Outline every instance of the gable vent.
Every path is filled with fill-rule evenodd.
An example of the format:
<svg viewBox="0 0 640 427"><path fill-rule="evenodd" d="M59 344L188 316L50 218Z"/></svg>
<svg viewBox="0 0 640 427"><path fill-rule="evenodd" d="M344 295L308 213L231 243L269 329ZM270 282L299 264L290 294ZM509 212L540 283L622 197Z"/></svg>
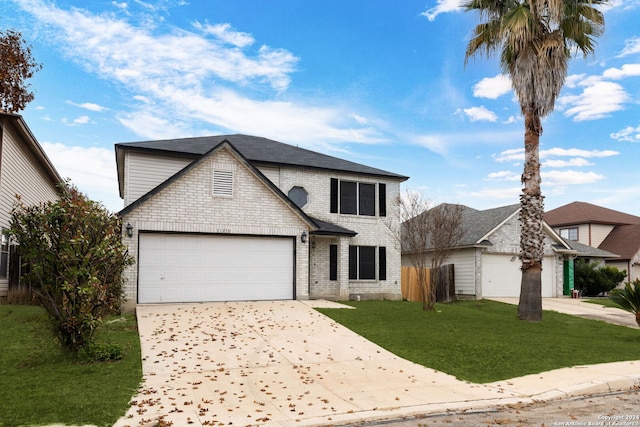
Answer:
<svg viewBox="0 0 640 427"><path fill-rule="evenodd" d="M233 196L233 171L225 170L213 170L213 196Z"/></svg>

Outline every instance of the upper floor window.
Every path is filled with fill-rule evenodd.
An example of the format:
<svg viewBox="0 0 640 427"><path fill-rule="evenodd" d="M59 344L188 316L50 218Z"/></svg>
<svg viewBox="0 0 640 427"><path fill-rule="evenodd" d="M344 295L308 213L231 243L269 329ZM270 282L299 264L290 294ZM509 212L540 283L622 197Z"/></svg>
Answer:
<svg viewBox="0 0 640 427"><path fill-rule="evenodd" d="M308 200L308 194L306 190L302 187L298 186L294 186L288 191L288 196L298 207L302 208L307 204Z"/></svg>
<svg viewBox="0 0 640 427"><path fill-rule="evenodd" d="M567 239L573 241L578 241L578 229L579 228L576 227L572 228L565 228L560 230L560 236L565 239Z"/></svg>
<svg viewBox="0 0 640 427"><path fill-rule="evenodd" d="M379 216L386 216L386 185L382 183L378 184L341 180L332 177L330 190L331 194L330 211L333 213L338 213L351 215L372 216L376 216L376 205L378 207ZM378 197L378 204L376 204L376 194Z"/></svg>
<svg viewBox="0 0 640 427"><path fill-rule="evenodd" d="M9 249L9 238L8 231L2 229L0 235L1 242L0 247L0 278L7 278L8 274Z"/></svg>

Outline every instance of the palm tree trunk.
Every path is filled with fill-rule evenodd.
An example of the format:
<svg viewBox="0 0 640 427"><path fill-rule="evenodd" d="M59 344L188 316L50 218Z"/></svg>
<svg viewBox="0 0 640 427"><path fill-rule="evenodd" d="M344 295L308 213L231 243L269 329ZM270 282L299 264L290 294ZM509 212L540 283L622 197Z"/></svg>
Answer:
<svg viewBox="0 0 640 427"><path fill-rule="evenodd" d="M524 111L525 127L525 155L524 172L522 176L522 182L524 186L520 199L521 208L520 213L521 237L520 235L522 280L518 311L518 319L528 321L542 321L541 275L544 250L544 241L543 220L544 208L540 185L541 181L540 172L539 147L539 140L542 130L540 118L536 108L529 108Z"/></svg>

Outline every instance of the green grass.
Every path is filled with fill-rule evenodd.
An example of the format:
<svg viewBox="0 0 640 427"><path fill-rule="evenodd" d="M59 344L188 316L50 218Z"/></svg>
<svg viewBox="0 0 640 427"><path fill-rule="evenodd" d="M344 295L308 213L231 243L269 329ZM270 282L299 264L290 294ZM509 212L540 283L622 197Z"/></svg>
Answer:
<svg viewBox="0 0 640 427"><path fill-rule="evenodd" d="M543 321L538 323L517 321L517 306L483 300L479 301L463 301L453 304L437 304L437 312L423 312L420 303L397 301L377 301L347 302L357 310L335 309L318 309L324 314L400 357L474 383L486 383L570 366L630 360L640 360L640 332L634 329L547 311L543 312Z"/></svg>
<svg viewBox="0 0 640 427"><path fill-rule="evenodd" d="M23 305L0 305L0 426L38 426L56 423L75 425L91 424L101 426L110 426L128 410L130 401L142 379L139 339L134 316L112 317L95 333L97 342L116 344L125 349L125 359L115 362L83 363L63 351L52 333L46 313L42 308Z"/></svg>
<svg viewBox="0 0 640 427"><path fill-rule="evenodd" d="M621 307L610 299L611 298L605 297L598 297L600 298L596 298L584 299L585 302L602 305L608 307L616 308L621 309Z"/></svg>

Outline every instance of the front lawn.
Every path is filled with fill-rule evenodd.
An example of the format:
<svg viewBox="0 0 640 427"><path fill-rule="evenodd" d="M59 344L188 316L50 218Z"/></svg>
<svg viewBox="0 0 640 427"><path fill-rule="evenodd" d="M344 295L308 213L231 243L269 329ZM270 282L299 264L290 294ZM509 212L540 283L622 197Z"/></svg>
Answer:
<svg viewBox="0 0 640 427"><path fill-rule="evenodd" d="M317 309L321 312L366 338L399 356L414 362L455 376L460 379L476 383L486 383L571 366L630 360L640 360L640 332L634 329L547 311L543 312L543 321L539 323L517 321L517 306L485 300L477 301L463 301L453 304L437 304L437 312L423 312L420 303L400 301L376 301L346 302L357 310L333 309Z"/></svg>
<svg viewBox="0 0 640 427"><path fill-rule="evenodd" d="M134 316L113 317L96 333L97 342L120 345L125 351L124 359L116 362L84 363L70 356L62 350L51 331L46 313L42 308L23 305L0 305L0 426L34 425L38 426L59 423L71 425L86 425L110 426L128 410L130 400L135 393L142 379L139 339Z"/></svg>

